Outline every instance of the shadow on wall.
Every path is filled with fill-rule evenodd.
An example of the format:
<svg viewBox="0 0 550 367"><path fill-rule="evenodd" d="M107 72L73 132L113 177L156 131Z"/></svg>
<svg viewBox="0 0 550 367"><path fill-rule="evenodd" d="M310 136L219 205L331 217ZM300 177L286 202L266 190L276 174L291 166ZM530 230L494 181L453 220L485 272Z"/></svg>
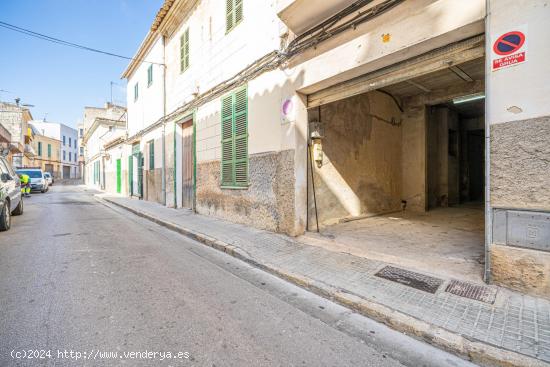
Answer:
<svg viewBox="0 0 550 367"><path fill-rule="evenodd" d="M319 120L321 127L323 154L322 166L313 165L316 200L320 224L326 225L334 223L342 218L389 212L401 209L401 112L392 98L378 91L374 91L335 102L308 111L310 121ZM315 210L313 198L310 172L309 202L308 215L311 220L315 221Z"/></svg>

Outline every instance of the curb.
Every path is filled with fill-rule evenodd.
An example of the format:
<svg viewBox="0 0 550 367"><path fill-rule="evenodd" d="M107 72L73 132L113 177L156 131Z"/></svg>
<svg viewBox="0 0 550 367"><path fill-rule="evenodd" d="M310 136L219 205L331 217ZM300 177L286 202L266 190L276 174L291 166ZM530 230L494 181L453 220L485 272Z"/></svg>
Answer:
<svg viewBox="0 0 550 367"><path fill-rule="evenodd" d="M318 281L285 271L268 263L260 262L241 249L237 247L202 233L191 230L109 199L95 196L98 200L105 201L124 209L140 217L144 218L203 244L228 254L251 265L308 290L318 295L340 304L361 314L384 324L395 330L417 338L446 351L457 355L477 364L494 367L550 367L549 363L519 353L503 349L478 341L470 339L437 326L425 322L381 304L363 298L353 294Z"/></svg>

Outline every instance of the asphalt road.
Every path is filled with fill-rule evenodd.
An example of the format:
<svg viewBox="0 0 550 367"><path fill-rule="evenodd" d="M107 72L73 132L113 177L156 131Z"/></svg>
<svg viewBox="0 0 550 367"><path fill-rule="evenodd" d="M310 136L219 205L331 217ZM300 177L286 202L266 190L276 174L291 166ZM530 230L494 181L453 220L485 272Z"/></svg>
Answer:
<svg viewBox="0 0 550 367"><path fill-rule="evenodd" d="M0 366L275 366L378 366L463 365L460 360L388 329L372 321L230 257L128 213L101 203L93 197L94 193L75 186L55 186L46 194L34 194L25 201L25 214L14 218L11 231L0 233Z"/></svg>

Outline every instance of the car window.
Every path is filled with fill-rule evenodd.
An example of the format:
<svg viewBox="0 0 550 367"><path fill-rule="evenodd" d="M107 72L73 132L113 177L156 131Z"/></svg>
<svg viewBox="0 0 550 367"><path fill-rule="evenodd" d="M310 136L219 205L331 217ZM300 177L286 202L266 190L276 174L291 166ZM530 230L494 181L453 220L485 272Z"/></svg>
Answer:
<svg viewBox="0 0 550 367"><path fill-rule="evenodd" d="M2 160L7 168L7 169L9 173L12 177L15 177L16 174L15 171L9 161L2 159Z"/></svg>

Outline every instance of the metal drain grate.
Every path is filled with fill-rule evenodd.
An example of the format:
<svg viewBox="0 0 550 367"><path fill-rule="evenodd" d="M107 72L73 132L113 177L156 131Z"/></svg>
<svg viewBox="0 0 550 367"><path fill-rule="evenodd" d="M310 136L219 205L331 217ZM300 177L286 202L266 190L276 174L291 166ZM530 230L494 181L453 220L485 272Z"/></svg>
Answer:
<svg viewBox="0 0 550 367"><path fill-rule="evenodd" d="M453 280L446 286L445 292L447 292L458 296L491 304L493 304L496 298L497 289L485 286L473 284L457 280Z"/></svg>
<svg viewBox="0 0 550 367"><path fill-rule="evenodd" d="M403 269L391 266L386 266L374 275L376 276L421 290L434 294L443 282L443 280Z"/></svg>

